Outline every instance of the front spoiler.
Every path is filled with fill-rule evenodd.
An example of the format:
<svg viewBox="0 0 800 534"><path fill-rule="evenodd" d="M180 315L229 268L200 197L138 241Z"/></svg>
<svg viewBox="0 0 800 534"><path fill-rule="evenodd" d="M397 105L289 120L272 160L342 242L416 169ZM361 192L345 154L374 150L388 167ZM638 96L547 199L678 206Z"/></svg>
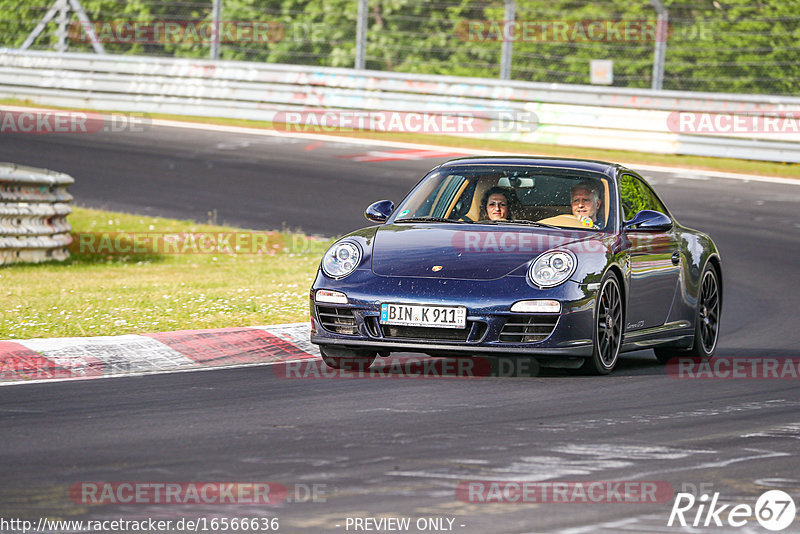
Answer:
<svg viewBox="0 0 800 534"><path fill-rule="evenodd" d="M310 342L319 345L334 345L342 347L367 348L377 351L431 353L430 352L455 354L474 355L487 354L525 356L532 357L565 356L591 357L592 353L592 340L576 340L567 347L534 347L475 345L461 345L434 343L416 343L412 341L388 341L336 338L312 334Z"/></svg>

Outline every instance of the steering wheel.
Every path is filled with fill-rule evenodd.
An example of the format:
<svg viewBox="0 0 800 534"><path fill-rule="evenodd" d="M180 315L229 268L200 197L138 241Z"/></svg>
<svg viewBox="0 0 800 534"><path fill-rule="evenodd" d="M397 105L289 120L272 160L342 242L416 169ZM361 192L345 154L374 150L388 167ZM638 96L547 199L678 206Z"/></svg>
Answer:
<svg viewBox="0 0 800 534"><path fill-rule="evenodd" d="M596 225L589 226L584 223L582 219L570 213L571 214L561 214L543 219L539 220L538 222L546 224L550 224L558 226L585 228L596 228Z"/></svg>

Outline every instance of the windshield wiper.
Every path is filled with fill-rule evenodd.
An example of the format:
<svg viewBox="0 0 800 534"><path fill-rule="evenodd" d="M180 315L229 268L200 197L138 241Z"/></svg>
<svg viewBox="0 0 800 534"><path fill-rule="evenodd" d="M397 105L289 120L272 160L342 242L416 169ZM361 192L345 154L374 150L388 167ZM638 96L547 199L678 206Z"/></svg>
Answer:
<svg viewBox="0 0 800 534"><path fill-rule="evenodd" d="M398 219L395 220L395 223L402 222L435 222L454 223L465 224L469 222L467 221L450 219L441 217L423 216L419 217L413 217Z"/></svg>
<svg viewBox="0 0 800 534"><path fill-rule="evenodd" d="M481 220L479 224L512 224L533 226L554 229L562 229L561 227L539 222L527 220Z"/></svg>

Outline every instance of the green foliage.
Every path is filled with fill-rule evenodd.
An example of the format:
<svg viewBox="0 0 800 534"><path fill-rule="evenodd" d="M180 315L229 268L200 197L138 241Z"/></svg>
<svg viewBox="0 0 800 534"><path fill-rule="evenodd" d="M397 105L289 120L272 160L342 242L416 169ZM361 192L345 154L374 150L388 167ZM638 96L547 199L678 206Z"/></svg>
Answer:
<svg viewBox="0 0 800 534"><path fill-rule="evenodd" d="M794 95L800 85L800 64L797 60L800 34L800 0L698 0L690 4L682 0L663 0L669 11L670 34L666 44L665 89ZM650 33L655 27L656 13L648 0L517 0L515 17L520 29L513 40L512 80L589 84L591 59L612 59L615 86L650 88L655 41ZM483 77L499 76L505 0L369 0L366 57L368 69L389 71ZM223 0L222 21L269 22L269 40L241 38L221 42L221 59L342 67L354 66L358 0ZM201 23L212 21L212 0L81 0L92 22L120 21ZM18 48L51 6L52 0L0 0L0 46ZM185 57L209 57L210 42L185 38L172 42L105 42L109 53ZM38 49L53 49L58 41L54 20L32 47ZM642 26L642 34L620 38L609 29L615 25ZM599 37L585 34L590 23L599 23L608 31ZM71 39L70 51L91 51L88 41ZM525 35L521 28L525 25L547 29ZM567 28L566 33L557 33L554 24Z"/></svg>
<svg viewBox="0 0 800 534"><path fill-rule="evenodd" d="M644 209L648 209L649 196L644 188L642 188L639 182L624 175L620 182L620 194L623 210L623 217L626 221L632 219L635 214Z"/></svg>
<svg viewBox="0 0 800 534"><path fill-rule="evenodd" d="M798 0L767 0L754 2L750 0L704 0L693 6L684 4L671 8L673 26L685 30L685 39L673 38L669 43L665 73L665 89L696 88L705 91L788 94L797 95L800 81L800 66L797 62L800 13Z"/></svg>

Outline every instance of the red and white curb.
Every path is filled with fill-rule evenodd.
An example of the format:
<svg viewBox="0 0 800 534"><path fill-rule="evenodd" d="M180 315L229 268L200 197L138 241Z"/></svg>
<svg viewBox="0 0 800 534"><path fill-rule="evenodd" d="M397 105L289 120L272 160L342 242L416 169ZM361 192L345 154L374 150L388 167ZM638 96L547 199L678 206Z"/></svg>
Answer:
<svg viewBox="0 0 800 534"><path fill-rule="evenodd" d="M16 384L55 380L124 376L237 366L271 364L294 360L320 358L318 349L309 342L310 326L307 322L291 324L251 327L180 331L138 335L106 336L75 338L60 338L0 341L0 385Z"/></svg>

